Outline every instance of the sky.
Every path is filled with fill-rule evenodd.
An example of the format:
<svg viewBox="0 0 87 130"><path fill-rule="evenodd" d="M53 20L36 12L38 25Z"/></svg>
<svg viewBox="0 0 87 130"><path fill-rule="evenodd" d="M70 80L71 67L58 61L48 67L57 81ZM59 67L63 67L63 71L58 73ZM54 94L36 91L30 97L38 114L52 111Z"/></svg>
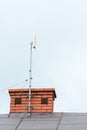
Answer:
<svg viewBox="0 0 87 130"><path fill-rule="evenodd" d="M47 88L51 87L55 89L57 95L57 99L55 100L54 111L57 112L87 112L87 105L86 101L87 97L87 1L85 0L27 0L0 0L0 113L9 113L10 97L9 98L8 88L24 88L29 86L27 81L25 80L29 78L30 52L30 44L35 34L37 38L37 46L36 50L33 50L33 59L32 74L33 78L32 83L32 87Z"/></svg>

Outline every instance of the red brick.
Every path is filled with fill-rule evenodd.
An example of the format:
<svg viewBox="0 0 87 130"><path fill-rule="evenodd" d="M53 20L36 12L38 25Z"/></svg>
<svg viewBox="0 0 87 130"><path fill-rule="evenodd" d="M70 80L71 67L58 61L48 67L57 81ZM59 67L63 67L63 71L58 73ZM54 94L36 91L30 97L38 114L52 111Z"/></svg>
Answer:
<svg viewBox="0 0 87 130"><path fill-rule="evenodd" d="M53 110L53 104L54 100L56 97L55 89L53 88L32 88L31 91L31 103L32 109L31 107L31 112L52 112ZM9 92L11 100L9 101L11 101L10 106L10 112L28 112L28 108L29 98L28 100L29 89L27 88L24 88L20 89L9 89ZM22 104L16 104L15 106L15 98L22 98ZM41 104L41 98L48 98L48 104ZM26 110L25 108L26 106Z"/></svg>

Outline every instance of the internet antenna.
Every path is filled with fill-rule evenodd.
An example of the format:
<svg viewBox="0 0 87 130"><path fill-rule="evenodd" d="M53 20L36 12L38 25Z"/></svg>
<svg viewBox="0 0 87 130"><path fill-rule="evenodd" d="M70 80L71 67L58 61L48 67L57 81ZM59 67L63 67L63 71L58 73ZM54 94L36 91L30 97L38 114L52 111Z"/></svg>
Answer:
<svg viewBox="0 0 87 130"><path fill-rule="evenodd" d="M30 63L29 76L29 99L28 110L30 116L31 106L31 93L32 79L32 48L36 49L36 36L34 36L33 40L30 44Z"/></svg>

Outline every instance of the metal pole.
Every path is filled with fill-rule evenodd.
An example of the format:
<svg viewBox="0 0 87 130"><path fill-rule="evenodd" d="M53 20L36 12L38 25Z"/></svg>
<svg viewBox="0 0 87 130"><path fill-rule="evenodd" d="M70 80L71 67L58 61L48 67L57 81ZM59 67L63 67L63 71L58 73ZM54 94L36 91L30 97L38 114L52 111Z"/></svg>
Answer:
<svg viewBox="0 0 87 130"><path fill-rule="evenodd" d="M33 42L31 42L30 45L30 64L29 77L29 99L28 110L30 116L31 106L31 89L32 77L32 46Z"/></svg>

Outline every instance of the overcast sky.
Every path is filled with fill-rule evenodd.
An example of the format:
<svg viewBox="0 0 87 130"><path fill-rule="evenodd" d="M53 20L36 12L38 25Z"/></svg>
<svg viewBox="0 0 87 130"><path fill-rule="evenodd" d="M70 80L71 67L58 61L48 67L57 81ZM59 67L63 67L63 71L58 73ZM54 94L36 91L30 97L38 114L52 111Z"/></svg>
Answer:
<svg viewBox="0 0 87 130"><path fill-rule="evenodd" d="M55 101L55 107L54 111L71 112L87 112L87 100L86 102L87 96L87 1L85 0L0 0L0 113L9 113L9 105L10 101L8 91L8 89L2 91L2 89L7 88L15 84L26 80L29 76L28 69L29 71L29 54L30 52L29 47L34 35L38 36L37 37L37 49L33 51L33 76L32 87L54 87L56 91L57 97ZM22 87L28 87L28 82L23 82L22 84L14 86L15 88Z"/></svg>

